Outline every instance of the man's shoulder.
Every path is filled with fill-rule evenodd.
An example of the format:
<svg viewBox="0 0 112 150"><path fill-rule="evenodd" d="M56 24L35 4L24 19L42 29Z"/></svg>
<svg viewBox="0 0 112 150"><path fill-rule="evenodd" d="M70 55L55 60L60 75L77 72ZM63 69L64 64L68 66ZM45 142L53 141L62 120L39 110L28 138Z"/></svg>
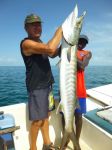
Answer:
<svg viewBox="0 0 112 150"><path fill-rule="evenodd" d="M82 50L83 53L92 55L92 52L89 50L84 50L86 49Z"/></svg>
<svg viewBox="0 0 112 150"><path fill-rule="evenodd" d="M28 39L27 37L23 39L22 39L20 43L21 47L23 43L23 42Z"/></svg>
<svg viewBox="0 0 112 150"><path fill-rule="evenodd" d="M78 50L77 53L81 55L85 55L91 52L88 50L87 50L83 49L85 50L81 49L83 50Z"/></svg>

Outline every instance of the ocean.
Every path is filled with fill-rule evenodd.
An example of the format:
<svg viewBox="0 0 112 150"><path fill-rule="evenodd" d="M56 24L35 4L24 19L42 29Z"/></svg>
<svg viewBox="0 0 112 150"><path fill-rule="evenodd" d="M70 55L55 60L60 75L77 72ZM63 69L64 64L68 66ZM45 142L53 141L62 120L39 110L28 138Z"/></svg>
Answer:
<svg viewBox="0 0 112 150"><path fill-rule="evenodd" d="M14 104L23 102L27 102L27 93L25 85L25 67L23 66L0 66L0 106L4 106ZM86 68L85 73L86 86L87 88L88 89L112 83L112 67L110 66L88 66L88 68ZM59 90L59 71L57 67L53 66L52 67L52 71L54 76L55 82L55 83L53 86L54 97L57 99L60 97L58 96Z"/></svg>

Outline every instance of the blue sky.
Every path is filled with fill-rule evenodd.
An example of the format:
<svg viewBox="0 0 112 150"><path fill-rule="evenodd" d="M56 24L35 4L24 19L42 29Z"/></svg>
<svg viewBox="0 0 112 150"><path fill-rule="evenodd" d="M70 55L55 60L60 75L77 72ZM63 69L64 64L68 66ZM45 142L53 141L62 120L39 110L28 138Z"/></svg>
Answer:
<svg viewBox="0 0 112 150"><path fill-rule="evenodd" d="M24 20L25 16L31 13L35 13L41 16L41 17L43 21L43 28L42 39L45 43L46 42L52 37L57 27L61 25L65 19L74 8L76 3L77 3L79 10L79 14L80 16L85 9L87 13L87 14L84 20L82 31L81 33L86 34L89 38L89 43L86 48L87 49L92 51L93 56L90 65L112 65L112 10L112 1L110 0L79 0L81 1L75 0L0 0L0 66L14 65L24 65L20 52L19 45L21 40L27 35L25 31L24 30ZM56 64L59 58L55 58L57 59L50 60L52 65Z"/></svg>

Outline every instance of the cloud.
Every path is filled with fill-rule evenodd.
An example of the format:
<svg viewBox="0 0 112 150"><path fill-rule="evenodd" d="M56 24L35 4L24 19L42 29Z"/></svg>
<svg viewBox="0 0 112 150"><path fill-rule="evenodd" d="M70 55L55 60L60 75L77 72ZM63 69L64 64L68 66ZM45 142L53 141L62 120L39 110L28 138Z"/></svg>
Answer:
<svg viewBox="0 0 112 150"><path fill-rule="evenodd" d="M99 23L94 23L94 26L93 23L88 23L86 26L86 33L88 36L90 40L90 42L94 44L94 43L98 44L97 43L101 44L99 43L111 43L112 41L112 25L107 23L104 23L102 26L102 23L101 23L97 22Z"/></svg>
<svg viewBox="0 0 112 150"><path fill-rule="evenodd" d="M112 40L112 21L110 21L110 16L112 16L112 13L108 13L107 15L106 13L103 21L99 20L95 20L94 22L92 21L85 24L84 31L87 31L83 34L87 34L89 38L89 42L90 41L87 47L87 48L91 50L93 55L92 58L92 60L90 62L91 65L112 65L112 50L111 46Z"/></svg>
<svg viewBox="0 0 112 150"><path fill-rule="evenodd" d="M110 19L111 22L112 20L111 21L112 16L112 12L106 12L103 16L106 18Z"/></svg>

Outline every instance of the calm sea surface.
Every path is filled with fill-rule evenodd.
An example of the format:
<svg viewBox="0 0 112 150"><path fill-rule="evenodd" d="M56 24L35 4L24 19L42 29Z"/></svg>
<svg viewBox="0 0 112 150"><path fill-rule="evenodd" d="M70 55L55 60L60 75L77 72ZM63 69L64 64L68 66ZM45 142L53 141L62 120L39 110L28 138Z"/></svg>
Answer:
<svg viewBox="0 0 112 150"><path fill-rule="evenodd" d="M8 67L0 66L0 106L10 105L12 104L24 102L27 102L27 93L25 85L25 67L15 66L17 67ZM85 72L85 76L87 89L100 86L103 85L112 83L112 67L110 66L91 66L87 68ZM58 100L59 82L59 72L57 67L52 67L52 71L55 79L55 83L53 88L54 90L54 95Z"/></svg>

